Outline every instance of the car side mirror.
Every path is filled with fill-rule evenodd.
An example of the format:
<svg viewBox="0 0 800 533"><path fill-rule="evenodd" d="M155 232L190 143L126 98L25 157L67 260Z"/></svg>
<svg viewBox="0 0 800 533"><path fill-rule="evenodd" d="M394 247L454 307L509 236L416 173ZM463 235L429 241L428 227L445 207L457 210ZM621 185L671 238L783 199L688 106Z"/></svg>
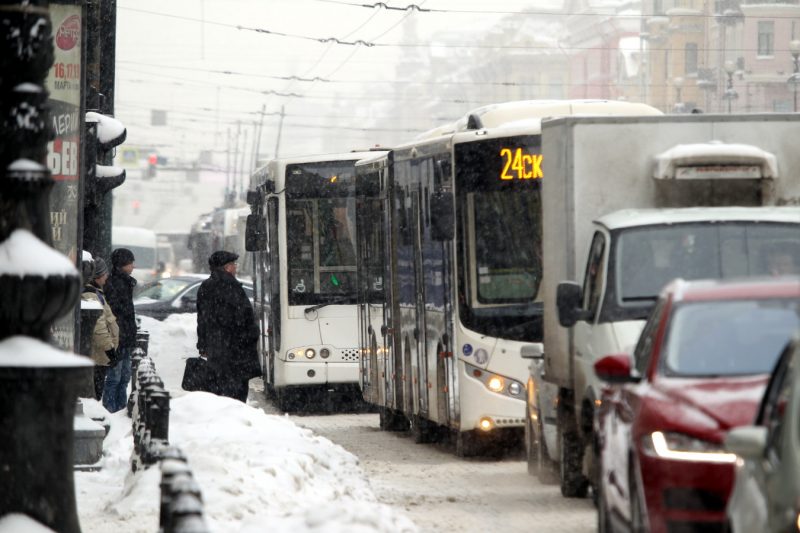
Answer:
<svg viewBox="0 0 800 533"><path fill-rule="evenodd" d="M744 426L735 428L728 432L724 440L724 446L726 450L739 456L745 459L756 460L764 457L767 440L767 428L759 426Z"/></svg>
<svg viewBox="0 0 800 533"><path fill-rule="evenodd" d="M448 241L454 239L454 204L453 193L448 191L441 191L432 194L430 198L430 212L431 234L432 240L439 242Z"/></svg>
<svg viewBox="0 0 800 533"><path fill-rule="evenodd" d="M540 346L534 345L523 345L520 350L520 355L522 359L544 360L544 354Z"/></svg>
<svg viewBox="0 0 800 533"><path fill-rule="evenodd" d="M640 377L632 375L631 358L629 354L614 354L607 355L595 362L594 367L595 372L598 378L606 382L619 384L622 383L634 383L640 381Z"/></svg>
<svg viewBox="0 0 800 533"><path fill-rule="evenodd" d="M583 295L581 286L574 282L570 281L564 281L559 283L557 287L556 300L559 322L561 326L567 328L571 327L579 320L586 320L587 314L582 308Z"/></svg>
<svg viewBox="0 0 800 533"><path fill-rule="evenodd" d="M264 216L259 214L252 214L247 216L245 236L245 247L246 251L265 251L267 247L267 243L266 220Z"/></svg>

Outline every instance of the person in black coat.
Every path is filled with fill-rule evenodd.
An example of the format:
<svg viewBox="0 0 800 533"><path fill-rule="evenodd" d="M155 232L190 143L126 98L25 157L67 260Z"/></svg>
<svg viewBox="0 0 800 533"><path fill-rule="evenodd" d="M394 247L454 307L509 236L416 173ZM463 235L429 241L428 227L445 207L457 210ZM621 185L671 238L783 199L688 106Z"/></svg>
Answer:
<svg viewBox="0 0 800 533"><path fill-rule="evenodd" d="M197 318L198 352L207 359L207 391L218 395L232 398L245 402L247 398L249 380L260 375L260 366L257 353L257 345L259 334L252 305L240 283L236 279L238 255L225 251L216 251L209 257L210 277L201 284L197 296Z"/></svg>
<svg viewBox="0 0 800 533"><path fill-rule="evenodd" d="M131 375L131 356L136 344L136 333L137 329L133 301L133 290L137 282L131 275L134 268L135 256L128 248L118 248L111 253L112 271L106 283L105 290L107 300L119 327L119 345L117 351L117 364L108 370L102 397L104 407L110 412L116 412L125 408L127 403L127 390Z"/></svg>

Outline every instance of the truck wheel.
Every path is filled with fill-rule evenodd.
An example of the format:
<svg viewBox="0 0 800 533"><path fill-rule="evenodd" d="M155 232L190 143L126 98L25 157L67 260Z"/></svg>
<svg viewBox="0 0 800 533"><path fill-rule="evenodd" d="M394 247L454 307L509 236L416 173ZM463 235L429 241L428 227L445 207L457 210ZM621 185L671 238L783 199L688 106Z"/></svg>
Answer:
<svg viewBox="0 0 800 533"><path fill-rule="evenodd" d="M530 407L526 400L526 414L524 430L525 447L527 463L527 470L529 475L537 475L538 471L538 459L537 448L533 433L530 412Z"/></svg>
<svg viewBox="0 0 800 533"><path fill-rule="evenodd" d="M579 436L576 431L565 431L564 424L562 423L558 425L558 434L560 450L560 486L562 495L565 497L584 498L587 494L589 485L588 480L582 473L582 457L583 447Z"/></svg>
<svg viewBox="0 0 800 533"><path fill-rule="evenodd" d="M537 421L539 438L538 442L537 465L537 476L541 484L548 485L554 485L559 484L559 465L551 459L549 453L544 435L544 425L540 416Z"/></svg>

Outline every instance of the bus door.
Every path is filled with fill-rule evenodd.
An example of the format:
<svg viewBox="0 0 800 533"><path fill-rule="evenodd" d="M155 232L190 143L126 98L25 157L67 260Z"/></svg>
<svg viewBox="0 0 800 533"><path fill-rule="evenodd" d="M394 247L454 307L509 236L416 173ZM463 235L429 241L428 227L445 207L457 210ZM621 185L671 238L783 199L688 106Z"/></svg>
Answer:
<svg viewBox="0 0 800 533"><path fill-rule="evenodd" d="M280 348L281 320L280 289L280 252L278 226L279 206L278 198L273 197L268 199L267 208L268 245L266 265L268 279L264 294L268 295L267 318L267 345L265 374L267 379L266 388L274 384L274 364Z"/></svg>
<svg viewBox="0 0 800 533"><path fill-rule="evenodd" d="M412 190L411 195L411 230L414 241L413 252L413 261L415 296L415 316L413 334L415 350L415 363L417 367L415 378L417 388L419 413L428 414L428 373L425 340L426 334L425 311L425 273L423 269L422 244L422 234L420 206L420 190ZM415 170L420 169L416 165Z"/></svg>
<svg viewBox="0 0 800 533"><path fill-rule="evenodd" d="M400 334L400 315L398 311L399 291L397 264L397 248L400 244L401 223L404 206L402 196L390 180L393 176L389 173L387 177L387 190L383 220L384 252L383 256L384 280L384 302L383 309L384 325L382 332L388 355L387 374L391 379L386 384L387 405L398 411L404 411L406 394L404 384L403 355L401 351L402 342L397 342L402 338Z"/></svg>

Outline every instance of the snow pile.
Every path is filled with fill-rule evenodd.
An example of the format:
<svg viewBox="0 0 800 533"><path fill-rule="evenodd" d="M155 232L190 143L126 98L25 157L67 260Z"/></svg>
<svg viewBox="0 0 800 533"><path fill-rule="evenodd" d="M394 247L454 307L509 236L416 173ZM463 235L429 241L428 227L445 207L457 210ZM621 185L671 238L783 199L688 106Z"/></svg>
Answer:
<svg viewBox="0 0 800 533"><path fill-rule="evenodd" d="M0 518L0 533L53 533L53 531L47 527L42 525L38 522L23 514L8 514Z"/></svg>
<svg viewBox="0 0 800 533"><path fill-rule="evenodd" d="M203 495L206 519L211 531L253 533L265 531L276 532L323 531L327 532L416 531L411 522L388 507L378 503L355 457L339 446L295 425L288 417L275 416L233 400L201 392L187 393L179 389L185 357L196 354L195 315L172 315L162 323L143 316L142 328L150 331L150 352L159 373L173 397L170 416L170 441L185 452ZM103 470L96 472L75 474L82 530L95 532L149 532L157 530L160 471L156 466L134 475L128 473L132 442L130 422L122 413L108 414L94 400L84 400L85 410L90 417L103 412L111 424L111 430L104 444Z"/></svg>

